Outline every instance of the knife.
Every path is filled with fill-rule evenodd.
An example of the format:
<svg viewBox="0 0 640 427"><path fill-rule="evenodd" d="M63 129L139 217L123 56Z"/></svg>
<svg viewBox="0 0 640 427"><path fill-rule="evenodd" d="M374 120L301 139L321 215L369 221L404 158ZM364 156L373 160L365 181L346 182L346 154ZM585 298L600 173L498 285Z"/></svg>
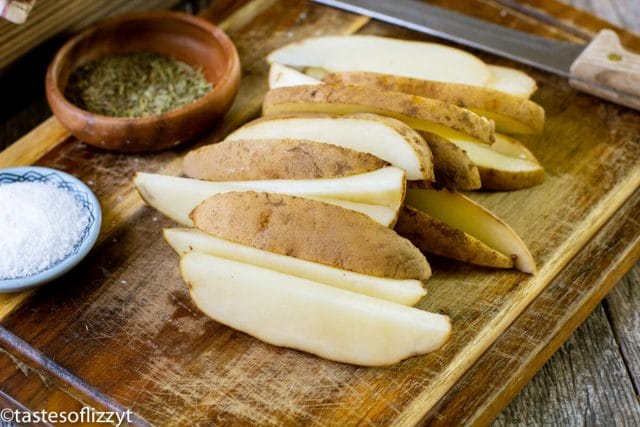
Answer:
<svg viewBox="0 0 640 427"><path fill-rule="evenodd" d="M312 0L318 3L352 12L475 48L568 78L571 87L608 100L640 111L640 56L623 49L616 33L608 29L602 30L586 45L553 40L511 29L462 14L414 0Z"/></svg>

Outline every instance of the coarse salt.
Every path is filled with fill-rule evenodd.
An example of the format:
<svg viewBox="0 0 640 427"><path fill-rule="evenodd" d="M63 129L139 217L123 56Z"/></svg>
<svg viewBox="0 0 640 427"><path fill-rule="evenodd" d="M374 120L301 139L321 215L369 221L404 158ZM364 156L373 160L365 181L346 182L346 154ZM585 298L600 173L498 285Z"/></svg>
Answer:
<svg viewBox="0 0 640 427"><path fill-rule="evenodd" d="M67 257L79 242L85 229L89 223L89 214L70 192L49 183L37 182L21 182L0 185L0 279L10 279L28 276L45 270Z"/></svg>

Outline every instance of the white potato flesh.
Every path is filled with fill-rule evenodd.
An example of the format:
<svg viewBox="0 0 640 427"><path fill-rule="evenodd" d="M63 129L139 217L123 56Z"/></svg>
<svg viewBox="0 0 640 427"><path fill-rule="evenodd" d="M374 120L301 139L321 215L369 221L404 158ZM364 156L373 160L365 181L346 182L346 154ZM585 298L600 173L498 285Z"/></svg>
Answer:
<svg viewBox="0 0 640 427"><path fill-rule="evenodd" d="M249 264L310 280L316 281L327 285L409 306L415 305L426 293L421 282L417 280L402 280L377 277L349 271L302 259L258 249L214 236L196 229L180 228L164 229L164 236L166 240L179 255L192 251L199 252Z"/></svg>
<svg viewBox="0 0 640 427"><path fill-rule="evenodd" d="M530 274L536 274L536 263L526 245L512 228L492 213L477 203L459 193L445 190L440 191L428 189L408 189L406 200L407 204L467 233L483 242L488 246L508 256L515 257L515 268Z"/></svg>
<svg viewBox="0 0 640 427"><path fill-rule="evenodd" d="M477 166L501 171L516 172L529 172L542 170L541 166L526 159L514 157L504 154L496 150L491 146L470 142L455 140L453 143L460 148L465 151L471 161Z"/></svg>
<svg viewBox="0 0 640 427"><path fill-rule="evenodd" d="M249 191L268 192L306 197L358 211L387 226L394 224L399 208L403 201L406 183L403 170L392 167L388 167L371 172L340 178L300 180L271 180L214 182L171 176L143 173L137 173L134 179L134 184L144 201L178 223L189 226L193 225L188 214L201 202L216 194L237 191Z"/></svg>
<svg viewBox="0 0 640 427"><path fill-rule="evenodd" d="M380 366L391 365L411 356L425 354L440 348L448 339L451 327L449 319L445 316L394 303L248 264L196 252L189 252L181 257L180 270L195 303L206 315L221 323L274 345L301 350L335 361L365 366Z"/></svg>
<svg viewBox="0 0 640 427"><path fill-rule="evenodd" d="M273 89L281 87L287 87L300 85L321 84L321 81L296 70L274 62L270 67L269 75L268 79L269 83L269 88Z"/></svg>
<svg viewBox="0 0 640 427"><path fill-rule="evenodd" d="M520 97L524 98L528 98L536 91L537 87L535 80L522 71L507 67L491 65L487 65L490 75L486 87Z"/></svg>
<svg viewBox="0 0 640 427"><path fill-rule="evenodd" d="M270 138L278 139L283 138L306 139L348 148L361 152L369 153L399 168L404 169L408 180L433 180L422 165L423 161L407 138L423 140L416 132L400 121L396 121L398 127L405 130L402 133L382 121L376 120L375 116L363 117L335 117L318 115L305 117L275 117L270 120L263 119L243 126L227 136L226 140Z"/></svg>
<svg viewBox="0 0 640 427"><path fill-rule="evenodd" d="M467 84L477 86L483 86L489 81L489 72L484 62L478 58L464 51L439 44L364 35L352 35L350 36L327 36L310 38L287 45L272 52L268 57L268 61L296 67L320 67L330 72L345 71L368 71L423 79Z"/></svg>

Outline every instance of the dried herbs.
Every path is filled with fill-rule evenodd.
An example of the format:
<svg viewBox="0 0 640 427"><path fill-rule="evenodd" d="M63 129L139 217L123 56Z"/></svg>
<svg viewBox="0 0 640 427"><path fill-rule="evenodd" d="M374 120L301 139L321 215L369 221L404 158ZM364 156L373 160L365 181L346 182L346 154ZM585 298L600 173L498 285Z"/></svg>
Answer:
<svg viewBox="0 0 640 427"><path fill-rule="evenodd" d="M204 76L202 72L183 62L151 52L135 52L131 53L106 56L90 62L74 70L70 77L65 93L66 98L79 107L95 114L117 117L141 117L161 114L193 102L211 91L212 85Z"/></svg>

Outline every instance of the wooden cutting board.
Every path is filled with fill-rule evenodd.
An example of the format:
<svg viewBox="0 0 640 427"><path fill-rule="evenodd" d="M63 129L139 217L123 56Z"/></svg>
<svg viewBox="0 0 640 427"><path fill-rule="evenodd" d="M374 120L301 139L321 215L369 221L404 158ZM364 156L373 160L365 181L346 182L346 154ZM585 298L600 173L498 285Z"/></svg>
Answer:
<svg viewBox="0 0 640 427"><path fill-rule="evenodd" d="M71 138L52 118L0 154L0 167L35 164L58 168L78 176L91 186L102 203L104 217L100 240L90 256L70 274L36 292L1 296L0 404L37 410L75 410L85 405L123 411L131 407L138 423L189 425L287 424L350 425L362 422L379 425L483 423L490 421L550 356L640 255L640 114L573 91L563 79L494 57L480 54L486 61L524 69L538 81L540 89L534 97L548 112L544 135L523 138L548 171L544 185L516 192L474 193L472 197L498 214L518 232L531 249L541 270L535 277L512 271L496 271L430 257L435 273L419 308L449 314L455 327L451 341L439 351L385 368L360 368L322 360L300 352L273 347L207 319L192 304L177 269L177 258L162 240L161 229L173 223L143 204L131 186L134 171L180 174L182 154L190 148L150 155L126 155L102 152ZM280 45L312 35L364 33L428 40L425 36L301 0L255 0L248 2L225 2L207 15L225 29L237 45L244 68L241 90L231 111L200 144L214 142L258 114L266 85L266 54ZM550 37L580 41L609 24L554 1L517 3L509 0L468 0L457 2L434 1L495 22ZM640 37L618 29L627 47L640 50Z"/></svg>

